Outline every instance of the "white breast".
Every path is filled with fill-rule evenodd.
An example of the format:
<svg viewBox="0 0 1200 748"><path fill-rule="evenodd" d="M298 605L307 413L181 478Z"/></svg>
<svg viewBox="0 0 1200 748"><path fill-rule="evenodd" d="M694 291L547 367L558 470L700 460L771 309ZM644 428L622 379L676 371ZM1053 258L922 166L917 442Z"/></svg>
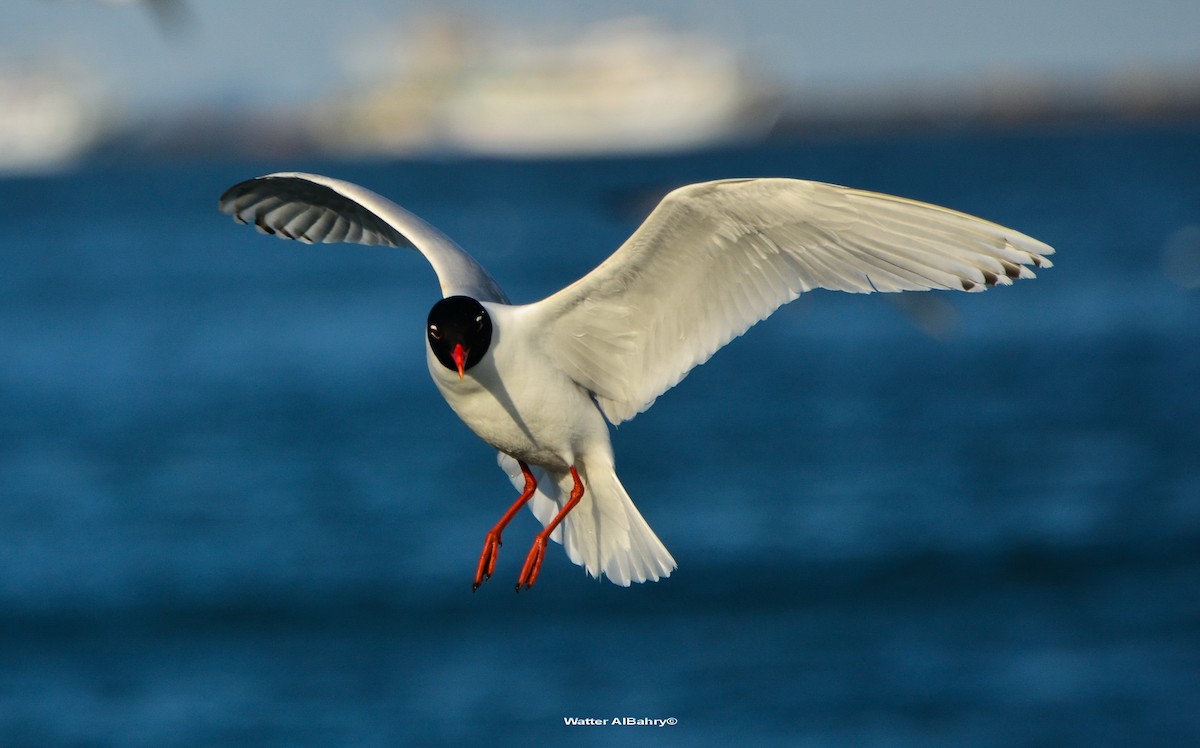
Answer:
<svg viewBox="0 0 1200 748"><path fill-rule="evenodd" d="M554 470L566 470L581 453L610 452L607 424L588 393L558 369L545 354L539 341L522 325L518 307L486 304L493 323L493 338L487 354L461 378L441 364L426 344L427 364L436 386L459 417L479 437L497 449L520 460Z"/></svg>

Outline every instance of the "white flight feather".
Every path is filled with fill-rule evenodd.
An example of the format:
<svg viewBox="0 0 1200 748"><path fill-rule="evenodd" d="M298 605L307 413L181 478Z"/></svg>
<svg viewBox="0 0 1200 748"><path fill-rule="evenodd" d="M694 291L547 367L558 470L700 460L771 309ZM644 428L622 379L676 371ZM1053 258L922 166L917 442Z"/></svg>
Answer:
<svg viewBox="0 0 1200 748"><path fill-rule="evenodd" d="M606 417L615 424L633 417L724 345L797 295L815 288L857 292L946 289L975 291L1034 275L1027 266L1050 267L1051 247L1016 231L956 211L903 198L815 182L785 179L717 180L671 191L619 250L581 280L537 303L531 312L545 328L546 351L566 373L592 392Z"/></svg>

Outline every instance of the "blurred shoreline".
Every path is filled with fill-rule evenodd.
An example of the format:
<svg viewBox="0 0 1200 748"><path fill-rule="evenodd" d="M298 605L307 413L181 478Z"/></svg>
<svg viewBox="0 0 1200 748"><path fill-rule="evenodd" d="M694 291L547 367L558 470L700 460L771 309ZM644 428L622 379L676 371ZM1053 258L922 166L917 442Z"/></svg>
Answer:
<svg viewBox="0 0 1200 748"><path fill-rule="evenodd" d="M768 78L729 45L710 35L673 29L646 17L619 18L578 28L533 31L493 27L456 16L432 16L407 25L381 25L346 49L335 63L344 73L342 83L298 103L265 105L231 101L191 103L134 114L124 109L110 82L96 81L80 61L0 69L0 175L62 171L88 162L167 157L338 157L355 159L460 156L543 158L672 153L790 139L913 132L1200 121L1200 69L1148 67L1092 76L1009 74L842 87L784 86Z"/></svg>
<svg viewBox="0 0 1200 748"><path fill-rule="evenodd" d="M731 130L706 140L689 140L636 151L665 153L775 141L959 131L1017 131L1056 127L1100 127L1192 123L1200 123L1200 76L1167 75L1150 77L1141 84L1073 87L1034 83L1022 87L1007 83L970 92L942 95L921 91L904 92L895 90L846 94L818 92L791 94L767 113L769 123L752 132ZM166 157L248 156L301 158L317 156L385 157L491 156L525 158L631 154L628 150L562 149L481 152L461 149L440 141L399 149L361 147L354 150L334 148L314 134L304 111L259 111L203 107L192 110L167 113L118 129L96 143L89 156L106 160L119 156Z"/></svg>
<svg viewBox="0 0 1200 748"><path fill-rule="evenodd" d="M1055 79L1033 76L999 78L971 87L877 89L846 94L812 92L805 107L796 106L783 114L772 132L772 137L797 137L853 132L869 133L905 131L969 129L1003 130L1057 126L1094 126L1186 122L1200 121L1200 72L1143 71L1109 79Z"/></svg>

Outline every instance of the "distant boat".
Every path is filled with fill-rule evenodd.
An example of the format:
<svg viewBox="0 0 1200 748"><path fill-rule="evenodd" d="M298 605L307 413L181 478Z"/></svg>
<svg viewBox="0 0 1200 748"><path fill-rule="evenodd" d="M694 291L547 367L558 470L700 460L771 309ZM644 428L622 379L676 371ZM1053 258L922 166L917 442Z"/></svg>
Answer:
<svg viewBox="0 0 1200 748"><path fill-rule="evenodd" d="M93 146L104 132L93 97L80 82L60 72L41 70L0 70L0 174L33 173L59 170L70 166Z"/></svg>
<svg viewBox="0 0 1200 748"><path fill-rule="evenodd" d="M338 152L404 153L439 150L498 156L581 155L679 150L764 135L774 122L778 109L773 92L747 75L736 55L726 46L708 37L666 31L647 19L635 18L593 25L567 38L545 40L488 31L453 21L423 26L419 32L390 41L395 53L373 72L373 81L327 101L314 114L314 134L320 145Z"/></svg>

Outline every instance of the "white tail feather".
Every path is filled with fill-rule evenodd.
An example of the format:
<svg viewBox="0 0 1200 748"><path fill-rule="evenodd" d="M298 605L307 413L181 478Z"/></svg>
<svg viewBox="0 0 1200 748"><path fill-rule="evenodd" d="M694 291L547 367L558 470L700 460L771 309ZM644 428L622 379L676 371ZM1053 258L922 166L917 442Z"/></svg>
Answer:
<svg viewBox="0 0 1200 748"><path fill-rule="evenodd" d="M552 534L550 538L562 544L571 562L583 566L592 577L604 575L615 584L628 587L632 582L656 581L667 576L677 567L675 561L637 509L619 481L611 464L581 461L576 466L585 485L585 492L579 503ZM569 472L553 473L536 466L531 466L539 487L528 506L543 526L547 525L566 502L574 482ZM498 463L518 489L524 488L524 478L516 460L499 452Z"/></svg>

